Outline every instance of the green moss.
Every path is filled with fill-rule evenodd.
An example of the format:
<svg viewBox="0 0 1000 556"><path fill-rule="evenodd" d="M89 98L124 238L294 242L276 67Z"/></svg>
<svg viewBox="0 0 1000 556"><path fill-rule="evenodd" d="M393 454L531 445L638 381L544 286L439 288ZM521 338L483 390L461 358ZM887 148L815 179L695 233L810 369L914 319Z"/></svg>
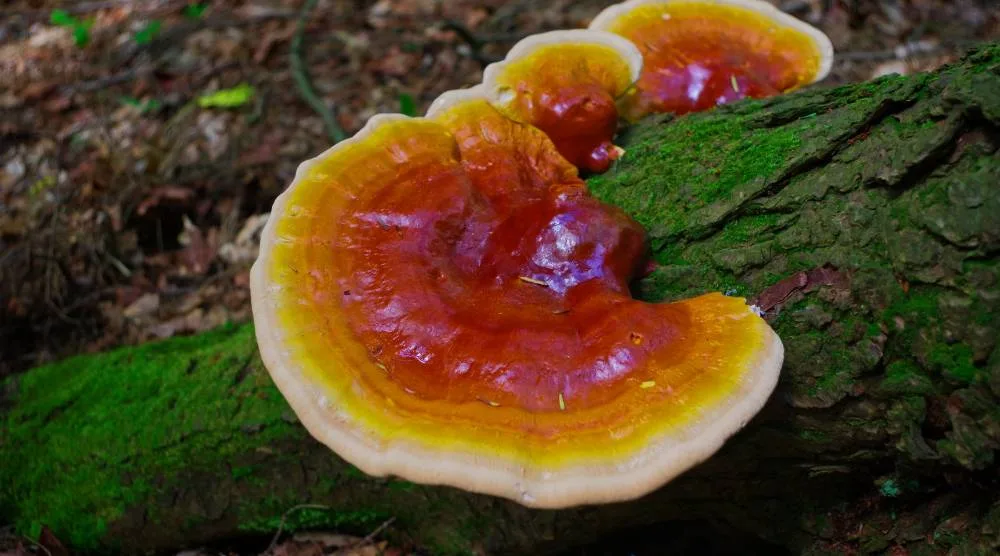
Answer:
<svg viewBox="0 0 1000 556"><path fill-rule="evenodd" d="M235 376L256 356L251 327L228 328L216 332L93 356L73 358L17 377L14 405L0 429L0 486L4 499L17 501L13 520L20 531L28 531L39 522L51 527L58 537L81 549L95 548L103 542L108 529L132 504L140 504L170 483L183 468L196 468L210 461L226 461L240 451L240 443L222 442L242 433L238 427L249 422L263 424L254 441L290 434L290 428L279 419L286 406L266 377L251 376L238 383ZM245 468L233 467L234 477L247 472ZM150 505L150 519L156 519L157 507ZM156 477L164 482L154 485L146 479ZM149 468L134 468L140 462Z"/></svg>
<svg viewBox="0 0 1000 556"><path fill-rule="evenodd" d="M236 466L232 468L231 472L234 479L240 479L245 477L252 476L254 468L251 466Z"/></svg>
<svg viewBox="0 0 1000 556"><path fill-rule="evenodd" d="M908 294L897 295L895 300L882 312L882 321L899 348L900 355L907 357L912 356L915 340L919 337L920 331L927 327L937 312L939 294L936 288L913 288Z"/></svg>
<svg viewBox="0 0 1000 556"><path fill-rule="evenodd" d="M590 190L598 197L621 207L632 214L649 229L654 239L671 237L684 227L686 215L697 209L718 203L726 205L740 201L742 191L761 188L765 183L778 178L789 162L788 155L800 146L803 131L814 124L808 121L773 130L769 133L757 133L740 117L720 118L710 114L694 114L655 129L655 133L639 132L625 139L628 153L612 172L589 179ZM658 161L670 172L652 173L648 169Z"/></svg>
<svg viewBox="0 0 1000 556"><path fill-rule="evenodd" d="M879 391L885 394L894 395L928 395L934 393L934 388L932 380L912 363L905 360L899 360L889 364L886 368L884 376L879 386Z"/></svg>
<svg viewBox="0 0 1000 556"><path fill-rule="evenodd" d="M792 217L775 213L752 215L740 218L728 223L721 231L718 240L722 245L735 247L748 244L755 244L777 229L781 228L784 222Z"/></svg>
<svg viewBox="0 0 1000 556"><path fill-rule="evenodd" d="M401 480L390 480L387 485L389 489L398 491L407 492L413 491L418 486L412 482Z"/></svg>
<svg viewBox="0 0 1000 556"><path fill-rule="evenodd" d="M222 515L242 531L272 533L291 507L318 505L289 512L285 530L322 527L364 535L392 516L412 539L435 544L462 523L469 515L454 511L455 491L422 487L406 481L372 479L316 443L296 421L257 357L252 327L246 326L73 359L26 373L12 387L11 407L0 428L0 499L16 501L0 508L0 522L14 522L20 532L31 533L44 525L79 552L131 551L132 546L174 546L190 536L204 535ZM488 526L448 540L449 553L468 551L470 544L488 533ZM157 540L120 532L148 531L152 523Z"/></svg>
<svg viewBox="0 0 1000 556"><path fill-rule="evenodd" d="M938 344L929 352L929 361L946 377L952 380L966 384L972 384L979 375L979 371L973 363L971 350L967 344L956 344L950 345Z"/></svg>
<svg viewBox="0 0 1000 556"><path fill-rule="evenodd" d="M359 469L353 465L347 464L345 468L344 475L349 478L356 479L363 479L367 477L367 475Z"/></svg>
<svg viewBox="0 0 1000 556"><path fill-rule="evenodd" d="M808 429L799 431L799 437L809 442L816 443L825 443L830 441L830 434L824 431Z"/></svg>

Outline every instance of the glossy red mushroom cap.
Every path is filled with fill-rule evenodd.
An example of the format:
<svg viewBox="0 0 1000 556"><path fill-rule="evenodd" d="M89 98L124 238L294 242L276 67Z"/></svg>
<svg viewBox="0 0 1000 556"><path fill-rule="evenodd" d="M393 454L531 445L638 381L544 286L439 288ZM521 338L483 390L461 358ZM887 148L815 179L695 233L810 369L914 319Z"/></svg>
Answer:
<svg viewBox="0 0 1000 556"><path fill-rule="evenodd" d="M365 472L504 496L530 506L555 507L629 499L647 493L711 454L760 409L776 384L783 349L775 333L739 298L711 294L676 303L652 305L631 299L627 283L645 267L646 245L643 229L623 212L591 198L576 171L539 129L507 119L474 90L448 94L425 119L376 115L360 133L301 166L291 187L276 200L251 277L254 318L262 358L279 388L312 434Z"/></svg>
<svg viewBox="0 0 1000 556"><path fill-rule="evenodd" d="M639 77L642 61L639 51L630 42L610 33L584 30L569 30L544 33L528 37L514 46L503 61L489 66L484 73L484 93L501 112L512 119L531 124L545 132L562 155L579 168L593 172L604 172L623 152L612 143L619 121L618 101Z"/></svg>
<svg viewBox="0 0 1000 556"><path fill-rule="evenodd" d="M833 57L833 49L829 39L820 31L761 0L632 0L606 8L592 21L590 28L615 33L633 42L643 55L643 70L634 94L626 104L625 116L636 119L648 113L667 112L679 114L702 110L744 98L761 98L787 92L822 79L829 72Z"/></svg>

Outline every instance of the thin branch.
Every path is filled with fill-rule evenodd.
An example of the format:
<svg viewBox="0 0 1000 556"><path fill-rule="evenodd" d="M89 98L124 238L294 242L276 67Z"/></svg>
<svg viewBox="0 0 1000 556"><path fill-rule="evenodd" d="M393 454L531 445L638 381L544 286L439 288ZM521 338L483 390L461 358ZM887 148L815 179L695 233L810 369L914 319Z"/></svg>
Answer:
<svg viewBox="0 0 1000 556"><path fill-rule="evenodd" d="M442 23L443 29L452 31L470 47L470 54L472 58L484 65L494 62L498 60L486 55L481 52L483 47L491 43L515 42L528 35L525 33L506 33L488 34L480 35L475 33L458 21L448 20Z"/></svg>
<svg viewBox="0 0 1000 556"><path fill-rule="evenodd" d="M302 56L302 40L309 15L317 3L317 0L308 0L303 6L299 16L295 33L291 41L289 59L292 74L300 95L313 110L317 112L323 121L330 140L334 143L340 142L348 137L338 123L332 111L316 94L311 84Z"/></svg>
<svg viewBox="0 0 1000 556"><path fill-rule="evenodd" d="M146 65L129 69L104 77L72 84L66 86L65 89L70 92L91 92L104 89L110 86L128 82L138 78L143 78L153 74L154 68Z"/></svg>
<svg viewBox="0 0 1000 556"><path fill-rule="evenodd" d="M365 546L373 541L376 536L378 535L393 523L396 519L396 517L391 517L384 522L378 527L363 538L354 543L351 544L338 550L335 554L344 553L349 553L358 548Z"/></svg>
<svg viewBox="0 0 1000 556"><path fill-rule="evenodd" d="M282 516L277 530L264 554L270 554L276 546L285 526L288 516L292 513L304 509L331 510L329 506L317 504L301 504L289 508Z"/></svg>

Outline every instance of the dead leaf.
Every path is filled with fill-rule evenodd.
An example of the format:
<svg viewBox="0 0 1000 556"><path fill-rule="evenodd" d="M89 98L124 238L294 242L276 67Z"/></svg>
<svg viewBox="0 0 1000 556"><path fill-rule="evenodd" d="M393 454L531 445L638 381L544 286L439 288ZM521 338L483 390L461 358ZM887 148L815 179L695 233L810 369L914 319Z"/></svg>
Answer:
<svg viewBox="0 0 1000 556"><path fill-rule="evenodd" d="M136 209L136 214L141 216L146 214L148 210L165 202L168 201L185 206L194 198L194 191L188 188L170 185L155 187L140 203Z"/></svg>
<svg viewBox="0 0 1000 556"><path fill-rule="evenodd" d="M469 9L464 16L465 24L468 29L473 30L489 17L489 13L485 8L480 7Z"/></svg>
<svg viewBox="0 0 1000 556"><path fill-rule="evenodd" d="M240 158L238 159L237 166L241 168L265 164L272 162L276 159L280 148L285 142L285 136L283 132L279 130L275 130L265 135L257 146L241 154Z"/></svg>
<svg viewBox="0 0 1000 556"><path fill-rule="evenodd" d="M68 95L60 95L45 102L42 106L45 111L51 113L55 113L62 112L69 108L72 104L72 98Z"/></svg>
<svg viewBox="0 0 1000 556"><path fill-rule="evenodd" d="M297 26L293 21L286 24L273 27L266 32L254 51L253 58L254 62L261 64L266 60L274 45L291 39L295 32Z"/></svg>
<svg viewBox="0 0 1000 556"><path fill-rule="evenodd" d="M232 265L248 264L256 259L258 254L260 234L269 217L269 212L249 217L233 242L226 243L219 248L219 256L226 262Z"/></svg>
<svg viewBox="0 0 1000 556"><path fill-rule="evenodd" d="M185 247L179 255L179 261L186 274L202 275L208 270L217 253L218 233L217 228L211 228L206 235L185 216L183 220L184 229L178 237L178 241Z"/></svg>
<svg viewBox="0 0 1000 556"><path fill-rule="evenodd" d="M125 308L123 312L124 316L131 319L136 319L150 315L156 311L160 305L160 299L158 294L154 293L148 293L141 296Z"/></svg>
<svg viewBox="0 0 1000 556"><path fill-rule="evenodd" d="M816 289L821 286L834 286L846 289L849 285L849 274L840 271L831 265L826 265L813 269L797 273L776 283L762 291L752 304L767 312L784 303L789 297L798 292L807 293Z"/></svg>
<svg viewBox="0 0 1000 556"><path fill-rule="evenodd" d="M55 81L45 81L43 82L39 82L31 83L21 90L20 95L25 101L34 101L46 97L56 88L57 84Z"/></svg>
<svg viewBox="0 0 1000 556"><path fill-rule="evenodd" d="M373 69L386 75L397 77L405 77L411 73L415 67L419 66L421 57L418 53L408 52L404 52L397 46L393 45L389 50L389 52L378 60Z"/></svg>

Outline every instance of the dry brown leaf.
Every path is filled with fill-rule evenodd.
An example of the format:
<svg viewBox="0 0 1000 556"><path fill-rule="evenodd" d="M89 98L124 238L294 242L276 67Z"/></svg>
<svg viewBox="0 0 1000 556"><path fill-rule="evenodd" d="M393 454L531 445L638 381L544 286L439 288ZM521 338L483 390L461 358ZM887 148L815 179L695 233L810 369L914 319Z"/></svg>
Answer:
<svg viewBox="0 0 1000 556"><path fill-rule="evenodd" d="M223 260L232 265L248 264L256 259L258 254L260 233L267 221L269 213L265 213L252 216L248 218L234 240L221 246L219 250L219 255Z"/></svg>
<svg viewBox="0 0 1000 556"><path fill-rule="evenodd" d="M185 246L178 258L185 275L203 275L209 268L217 253L218 233L217 228L211 228L206 235L185 216L183 220L184 229L177 240Z"/></svg>
<svg viewBox="0 0 1000 556"><path fill-rule="evenodd" d="M136 209L136 214L141 216L146 214L148 210L165 202L168 201L185 206L194 198L194 191L188 188L170 185L164 185L154 189L141 201Z"/></svg>
<svg viewBox="0 0 1000 556"><path fill-rule="evenodd" d="M411 52L403 52L398 46L393 45L386 54L382 57L374 64L373 69L386 75L397 77L403 77L407 76L419 65L421 57L420 54Z"/></svg>
<svg viewBox="0 0 1000 556"><path fill-rule="evenodd" d="M158 294L154 293L148 293L141 296L125 308L123 312L124 316L131 319L136 319L150 315L157 311L160 305L160 298Z"/></svg>
<svg viewBox="0 0 1000 556"><path fill-rule="evenodd" d="M284 132L280 130L274 130L263 136L258 145L247 151L242 153L237 163L237 166L244 167L266 164L274 161L277 157L279 150L286 141Z"/></svg>
<svg viewBox="0 0 1000 556"><path fill-rule="evenodd" d="M273 26L267 30L254 51L253 58L254 62L261 64L266 60L274 45L291 39L295 32L297 25L293 22L284 23Z"/></svg>

